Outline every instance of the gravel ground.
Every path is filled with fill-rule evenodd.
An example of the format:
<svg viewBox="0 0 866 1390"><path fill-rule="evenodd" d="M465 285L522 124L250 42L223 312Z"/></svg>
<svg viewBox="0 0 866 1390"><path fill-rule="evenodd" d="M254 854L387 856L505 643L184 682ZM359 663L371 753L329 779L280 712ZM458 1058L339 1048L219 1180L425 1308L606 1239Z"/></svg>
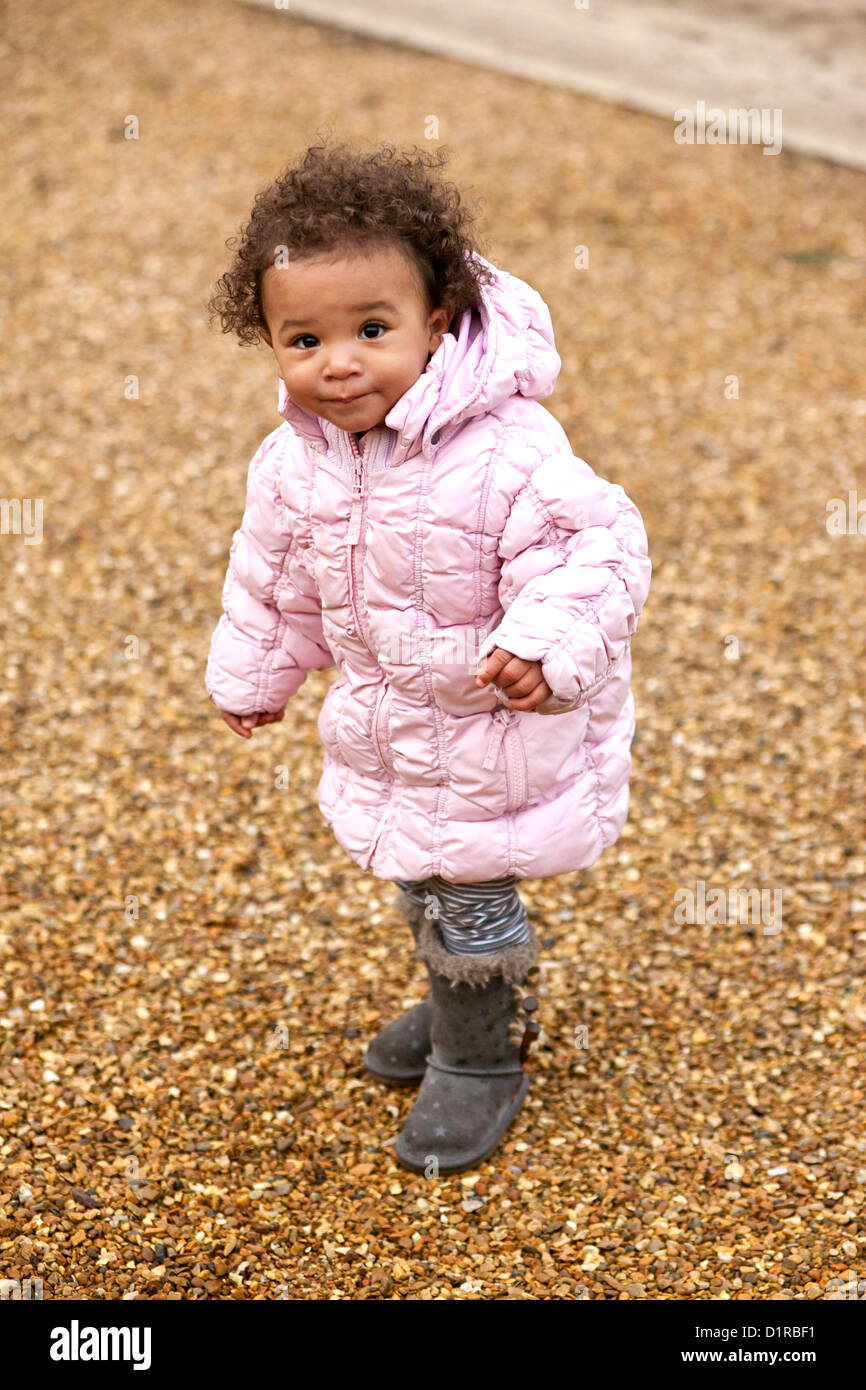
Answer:
<svg viewBox="0 0 866 1390"><path fill-rule="evenodd" d="M212 0L34 7L12 0L3 57L10 209L1 229L9 351L0 380L7 440L3 496L43 503L43 536L2 535L2 902L0 1278L42 1278L45 1299L826 1299L866 1273L864 702L864 536L827 533L827 501L863 484L863 174L744 146L676 146L669 123L524 82ZM481 199L488 255L539 288L552 309L564 369L551 407L582 457L635 498L647 524L655 576L634 649L637 720L630 819L620 841L587 873L523 884L542 939L542 1037L532 1056L533 1092L498 1151L476 1171L433 1180L406 1174L389 1148L413 1099L366 1077L360 1059L367 1039L420 993L424 976L387 884L361 873L334 842L317 809L317 713L333 673L313 673L278 724L242 743L221 722L203 692L204 665L250 456L278 419L273 360L207 330L202 303L255 190L325 125L346 138L421 143L432 113L460 186ZM678 922L675 895L698 885L783 893L783 921ZM126 116L139 116L140 139L122 137ZM574 246L588 246L589 268L574 269Z"/></svg>

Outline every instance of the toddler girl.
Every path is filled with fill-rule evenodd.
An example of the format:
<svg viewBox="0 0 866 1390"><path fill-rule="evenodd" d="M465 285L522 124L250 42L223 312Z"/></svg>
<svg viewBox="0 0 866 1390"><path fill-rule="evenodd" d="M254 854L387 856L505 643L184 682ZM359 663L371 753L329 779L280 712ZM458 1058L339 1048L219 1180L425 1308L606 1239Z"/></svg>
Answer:
<svg viewBox="0 0 866 1390"><path fill-rule="evenodd" d="M562 426L539 402L551 394L560 369L548 308L535 290L482 257L469 233L470 217L456 188L437 179L442 152L400 153L387 144L370 154L319 144L260 193L210 305L225 332L270 345L278 367L281 425L266 437L249 465L245 515L232 543L221 616L211 641L206 690L237 735L280 719L310 669L340 668L317 718L324 753L318 805L341 846L361 868L394 882L430 979L430 997L380 1032L364 1056L366 1068L388 1082L422 1084L394 1151L414 1171L455 1170L475 1165L493 1150L528 1094L523 1062L533 1033L535 1000L521 991L537 957L536 939L515 884L589 867L618 837L627 816L634 717L630 645L649 587L651 569L642 517L621 486L604 481L572 451Z"/></svg>

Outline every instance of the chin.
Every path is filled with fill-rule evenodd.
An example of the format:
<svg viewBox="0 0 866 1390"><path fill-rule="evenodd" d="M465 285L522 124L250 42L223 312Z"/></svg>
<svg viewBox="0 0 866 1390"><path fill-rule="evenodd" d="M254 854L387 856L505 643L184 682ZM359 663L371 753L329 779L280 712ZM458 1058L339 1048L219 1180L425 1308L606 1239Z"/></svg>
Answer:
<svg viewBox="0 0 866 1390"><path fill-rule="evenodd" d="M388 411L384 410L368 411L358 415L351 423L342 422L342 427L355 432L369 430L383 424Z"/></svg>

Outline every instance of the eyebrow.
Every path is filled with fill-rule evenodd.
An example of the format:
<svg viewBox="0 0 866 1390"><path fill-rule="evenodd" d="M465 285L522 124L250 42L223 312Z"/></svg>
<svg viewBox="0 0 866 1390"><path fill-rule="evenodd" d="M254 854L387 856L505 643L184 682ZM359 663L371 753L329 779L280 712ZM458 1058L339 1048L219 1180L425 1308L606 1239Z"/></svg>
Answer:
<svg viewBox="0 0 866 1390"><path fill-rule="evenodd" d="M384 309L393 313L397 312L395 307L388 301L381 300L366 304L349 306L348 313L357 313L368 312L377 309ZM283 333L287 328L302 326L306 323L315 323L315 318L304 320L284 320L278 332Z"/></svg>

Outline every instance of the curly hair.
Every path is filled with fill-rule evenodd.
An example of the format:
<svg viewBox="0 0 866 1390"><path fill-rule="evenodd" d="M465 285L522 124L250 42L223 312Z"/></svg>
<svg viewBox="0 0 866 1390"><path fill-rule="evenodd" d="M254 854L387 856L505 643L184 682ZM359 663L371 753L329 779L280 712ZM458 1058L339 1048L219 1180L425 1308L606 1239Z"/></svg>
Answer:
<svg viewBox="0 0 866 1390"><path fill-rule="evenodd" d="M399 152L392 143L384 143L367 155L342 142L309 146L299 163L287 166L279 177L256 195L250 219L237 237L230 238L225 245L235 254L231 268L221 276L207 304L211 320L220 319L223 333L235 333L241 343L258 343L267 329L261 294L262 273L274 264L280 248L292 259L355 248L362 249L397 243L416 265L430 308L447 305L452 322L477 300L480 285L493 279L488 269L474 258L481 253L477 238L468 231L474 220L454 184L441 182L435 173L448 159L444 149Z"/></svg>

